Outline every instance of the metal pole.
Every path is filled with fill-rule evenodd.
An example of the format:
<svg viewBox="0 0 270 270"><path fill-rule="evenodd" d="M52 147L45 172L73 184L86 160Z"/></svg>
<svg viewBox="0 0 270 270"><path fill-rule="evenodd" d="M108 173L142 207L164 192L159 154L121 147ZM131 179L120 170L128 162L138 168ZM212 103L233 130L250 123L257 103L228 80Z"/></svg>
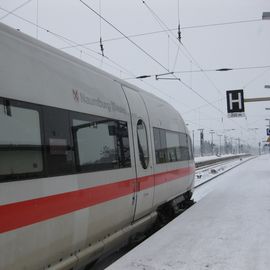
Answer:
<svg viewBox="0 0 270 270"><path fill-rule="evenodd" d="M247 102L259 102L270 101L270 97L260 97L258 98L250 98L244 99L245 104Z"/></svg>
<svg viewBox="0 0 270 270"><path fill-rule="evenodd" d="M225 154L228 154L228 150L227 147L228 149L227 140L227 136L224 136L224 142L225 148L224 146L225 150Z"/></svg>
<svg viewBox="0 0 270 270"><path fill-rule="evenodd" d="M204 147L203 143L204 137L203 133L204 129L198 129L200 132L200 153L202 157L204 152L203 149L203 145Z"/></svg>
<svg viewBox="0 0 270 270"><path fill-rule="evenodd" d="M216 133L212 130L210 131L211 137L211 146L212 156L214 153L213 140L213 134Z"/></svg>
<svg viewBox="0 0 270 270"><path fill-rule="evenodd" d="M193 154L193 156L195 152L193 151L195 150L194 147L194 130L192 130L192 142Z"/></svg>
<svg viewBox="0 0 270 270"><path fill-rule="evenodd" d="M219 148L219 153L221 156L221 139L222 135L218 135L219 137L219 143L220 141Z"/></svg>

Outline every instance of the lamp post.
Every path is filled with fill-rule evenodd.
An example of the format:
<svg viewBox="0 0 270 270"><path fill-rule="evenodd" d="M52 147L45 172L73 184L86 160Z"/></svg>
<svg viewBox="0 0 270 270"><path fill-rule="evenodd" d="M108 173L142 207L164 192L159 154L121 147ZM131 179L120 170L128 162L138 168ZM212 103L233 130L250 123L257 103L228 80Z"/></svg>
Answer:
<svg viewBox="0 0 270 270"><path fill-rule="evenodd" d="M198 129L199 132L200 130L200 153L202 157L204 153L204 132L203 134L204 129Z"/></svg>
<svg viewBox="0 0 270 270"><path fill-rule="evenodd" d="M238 154L240 154L241 150L240 144L241 146L240 142L240 138L238 136Z"/></svg>
<svg viewBox="0 0 270 270"><path fill-rule="evenodd" d="M234 138L232 137L230 137L231 150L231 154L234 154L234 143L233 145Z"/></svg>
<svg viewBox="0 0 270 270"><path fill-rule="evenodd" d="M220 134L216 135L219 136L219 153L221 157L221 137L224 136Z"/></svg>
<svg viewBox="0 0 270 270"><path fill-rule="evenodd" d="M256 127L254 128L248 128L249 131L254 131L254 140L256 143L257 145L257 130L260 129Z"/></svg>
<svg viewBox="0 0 270 270"><path fill-rule="evenodd" d="M223 129L224 136L225 154L228 154L230 150L229 148L228 150L228 146L230 149L230 143L228 143L227 138L226 132L232 131L236 130L232 128L233 129ZM232 153L232 150L231 151Z"/></svg>
<svg viewBox="0 0 270 270"><path fill-rule="evenodd" d="M211 138L211 148L212 156L214 153L213 140L213 134L216 133L212 130L210 130Z"/></svg>

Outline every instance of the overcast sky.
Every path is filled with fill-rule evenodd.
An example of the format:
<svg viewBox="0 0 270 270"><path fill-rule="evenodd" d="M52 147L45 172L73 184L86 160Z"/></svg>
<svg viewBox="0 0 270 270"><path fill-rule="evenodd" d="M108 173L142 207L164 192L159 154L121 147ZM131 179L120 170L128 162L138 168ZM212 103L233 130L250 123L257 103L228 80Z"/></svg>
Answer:
<svg viewBox="0 0 270 270"><path fill-rule="evenodd" d="M100 21L99 17L78 0L12 0L0 0L0 21L77 57L163 98L175 107L182 115L190 130L195 130L195 142L199 142L199 133L196 129L205 128L205 138L210 140L209 130L213 129L218 134L239 138L244 142L258 146L258 142L266 139L266 118L270 118L270 112L264 109L270 106L270 102L246 103L246 118L227 119L225 90L244 89L245 98L270 96L270 89L265 89L263 85L270 84L270 20L261 21L262 11L270 11L270 0L264 0L162 0L148 0L144 2L140 0L127 1L121 0L84 0L88 5L99 13L127 36L154 32L158 33L137 36L130 38L146 52L148 56L104 21ZM178 72L183 70L187 73L175 73L189 88L179 81L173 80L160 80L156 81L154 76L141 81L133 78L142 75L153 75L168 72L165 70ZM203 72L200 70L210 70L222 68L233 68L262 67L268 66L264 68L243 69L224 72ZM167 29L176 29L178 25L180 19L182 39L182 46L177 40L177 30L158 32ZM105 58L102 57L99 45L100 33L103 40ZM60 36L53 35L23 20L25 19ZM205 26L215 24L245 21L247 22L210 26ZM14 10L14 14L6 16L7 12ZM83 46L69 47L77 44L88 44ZM215 134L214 139L218 145L218 138ZM162 78L174 78L171 76L163 76ZM15 9L26 3L22 8ZM230 131L226 129L235 129Z"/></svg>

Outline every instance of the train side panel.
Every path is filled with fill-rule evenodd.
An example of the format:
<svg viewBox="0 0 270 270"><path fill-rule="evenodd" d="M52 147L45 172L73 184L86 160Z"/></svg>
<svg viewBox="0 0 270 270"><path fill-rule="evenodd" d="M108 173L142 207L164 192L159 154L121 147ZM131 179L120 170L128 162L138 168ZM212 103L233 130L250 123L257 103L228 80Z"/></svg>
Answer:
<svg viewBox="0 0 270 270"><path fill-rule="evenodd" d="M176 151L181 136L184 147L187 132L183 121L177 112L169 105L160 99L99 70L77 59L1 24L0 25L0 120L1 124L0 143L0 269L36 269L42 269L67 260L77 260L82 252L97 247L97 251L101 253L111 248L111 239L122 241L121 233L125 232L127 236L133 231L146 229L145 225L154 221L156 208L191 189L193 181L191 174L194 166L189 157L181 158L181 153ZM162 148L162 140L167 140L166 150ZM145 150L148 142L148 154ZM123 89L123 85L131 90Z"/></svg>
<svg viewBox="0 0 270 270"><path fill-rule="evenodd" d="M144 102L141 96L138 91L132 88L126 86L122 86L128 101L131 113L131 120L133 128L132 132L133 132L136 172L137 179L136 184L136 207L134 215L134 221L152 212L153 210L154 182L153 159L152 152L151 135L150 131L151 129L148 112Z"/></svg>
<svg viewBox="0 0 270 270"><path fill-rule="evenodd" d="M151 127L151 134L153 142L153 148L154 150L152 154L154 159L155 188L154 205L156 207L190 190L194 179L193 177L194 167L191 160L192 156L184 157L180 156L184 153L175 153L181 155L177 158L167 156L174 153L170 153L170 147L173 149L178 142L179 137L176 135L180 136L180 140L184 140L184 145L187 138L188 138L186 128L183 120L175 109L164 101L148 93L142 92L143 99L144 99L149 112ZM159 155L162 155L163 150L158 151L157 147L158 143L156 141L158 137L155 133L160 132L160 141L166 140L166 154L168 160L163 162Z"/></svg>
<svg viewBox="0 0 270 270"><path fill-rule="evenodd" d="M0 183L1 212L0 269L40 269L67 257L87 247L131 223L135 207L134 200L134 182L136 178L132 145L131 126L127 102L120 85L105 75L78 63L71 58L65 57L46 46L10 29L1 25L0 32L0 56L1 60L0 79L0 97L22 101L40 106L42 111L47 106L83 113L126 122L128 127L131 163L129 168L77 174L73 171L71 175L38 178L18 181L12 181ZM109 193L100 200L96 197L97 187L100 187L99 194L103 191ZM10 117L2 114L6 105L2 105L1 117L6 118ZM110 197L111 192L116 192L115 197ZM126 190L126 194L118 193L122 190ZM64 139L56 136L55 141ZM23 212L16 218L19 211ZM39 125L44 128L44 122Z"/></svg>
<svg viewBox="0 0 270 270"><path fill-rule="evenodd" d="M20 33L1 24L0 27L1 37L0 41L1 71L0 75L1 79L0 92L2 96L13 99L60 108L127 121L129 120L129 111L126 99L120 85L112 78L79 60L47 45Z"/></svg>

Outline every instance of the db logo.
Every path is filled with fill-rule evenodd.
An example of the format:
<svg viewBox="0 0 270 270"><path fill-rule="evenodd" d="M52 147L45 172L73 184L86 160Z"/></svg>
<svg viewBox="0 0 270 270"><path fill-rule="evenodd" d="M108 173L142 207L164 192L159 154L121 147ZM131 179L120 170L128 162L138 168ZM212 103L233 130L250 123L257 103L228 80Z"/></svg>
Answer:
<svg viewBox="0 0 270 270"><path fill-rule="evenodd" d="M75 102L79 103L79 94L78 90L72 89L73 97Z"/></svg>

